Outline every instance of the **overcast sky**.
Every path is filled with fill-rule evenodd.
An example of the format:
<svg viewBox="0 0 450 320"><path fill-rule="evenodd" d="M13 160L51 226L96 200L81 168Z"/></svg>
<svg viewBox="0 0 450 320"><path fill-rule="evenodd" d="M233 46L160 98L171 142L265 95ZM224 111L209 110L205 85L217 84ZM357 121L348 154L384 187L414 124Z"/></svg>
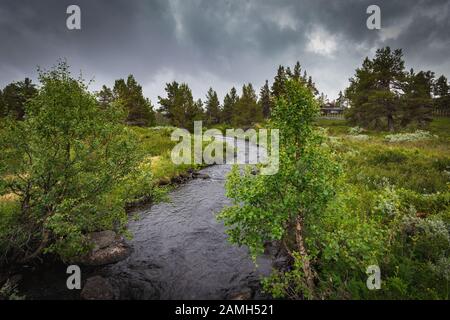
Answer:
<svg viewBox="0 0 450 320"><path fill-rule="evenodd" d="M105 84L111 86L115 80L133 73L144 89L144 94L156 104L158 95L164 94L165 83L175 80L189 83L195 98L204 98L207 90L211 85L221 97L233 86L239 87L250 81L259 90L266 78L272 83L278 64L292 65L298 60L316 82L318 89L333 98L348 85L348 81L365 56L372 56L377 48L388 45L394 48L403 48L408 68L432 70L438 75L450 76L450 0L413 1L395 0L378 1L338 0L287 0L78 0L0 0L0 88L13 81L21 80L26 76L36 79L36 66L51 67L60 57L66 57L75 74L82 70L85 79L94 78L93 91ZM68 30L66 26L66 9L72 3L81 7L81 30ZM366 9L372 3L381 7L381 30L368 30Z"/></svg>

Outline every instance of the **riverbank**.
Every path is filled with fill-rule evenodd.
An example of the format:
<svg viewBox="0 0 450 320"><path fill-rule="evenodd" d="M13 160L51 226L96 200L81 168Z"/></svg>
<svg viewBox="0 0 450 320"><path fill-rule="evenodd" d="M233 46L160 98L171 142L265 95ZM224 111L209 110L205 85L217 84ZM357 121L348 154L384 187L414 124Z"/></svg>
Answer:
<svg viewBox="0 0 450 320"><path fill-rule="evenodd" d="M89 283L94 285L92 292L108 292L109 297L124 299L173 299L178 297L188 299L210 298L221 299L242 299L267 298L261 291L260 281L263 275L267 276L270 272L274 255L273 250L257 261L259 268L255 266L246 248L239 248L228 243L223 225L217 221L215 216L229 201L225 195L224 188L225 178L230 169L230 165L214 165L203 169L192 175L200 177L172 189L168 195L170 201L154 203L132 211L134 218L129 221L129 232L134 235L127 242L131 249L131 254L127 259L114 264L95 268L82 266L82 280L83 288ZM20 289L27 294L27 299L80 299L80 290L66 290L65 280L67 277L64 264L48 264L39 269L25 271ZM254 151L241 147L242 153Z"/></svg>
<svg viewBox="0 0 450 320"><path fill-rule="evenodd" d="M111 201L116 201L120 198L126 211L132 219L134 210L154 204L166 199L169 191L193 179L204 179L209 177L198 173L200 169L205 168L207 164L176 165L171 161L170 152L177 142L169 139L174 128L170 127L156 127L150 128L128 127L137 137L142 160L134 174L127 179L125 184L114 190L110 194ZM23 273L28 273L28 279L34 279L33 271L44 269L52 270L55 268L59 270L65 266L58 257L47 254L25 265L13 263L4 264L0 273L0 298L24 297L17 289L20 284ZM0 238L3 242L1 248L7 248L9 239L15 235L10 231L15 229L16 218L15 211L18 205L16 196L11 194L0 197ZM38 279L43 275L37 271ZM2 250L2 254L7 254L7 250Z"/></svg>
<svg viewBox="0 0 450 320"><path fill-rule="evenodd" d="M353 128L344 121L334 120L319 120L316 125L327 130L325 144L333 149L342 162L344 172L342 189L336 190L335 208L342 208L338 217L332 209L326 219L327 235L340 246L328 257L324 257L320 263L339 274L338 268L364 269L367 264L356 259L367 248L388 248L387 252L379 262L384 274L386 287L382 293L347 287L345 282L334 284L333 290L341 295L328 296L323 298L375 298L380 297L401 298L405 296L395 287L395 281L401 281L415 297L426 297L421 289L412 289L422 283L430 288L428 293L440 298L446 290L436 279L446 269L427 269L430 261L441 261L447 254L421 257L424 252L434 252L428 237L439 237L439 233L425 231L434 227L438 223L449 223L448 209L450 196L448 191L450 166L450 121L444 117L432 122L427 132L415 131L393 134ZM137 129L142 145L147 145L154 181L160 188L170 188L170 202L157 202L150 206L145 200L139 209L132 209L130 213L138 218L130 220L130 231L135 237L129 241L133 249L129 259L104 267L83 269L83 279L99 275L111 281L117 297L123 299L166 299L179 298L192 299L209 298L226 299L243 294L247 298L262 298L259 283L262 275L268 276L273 267L281 271L287 266L283 255L277 263L272 263L273 254L262 256L262 273L255 268L245 248L236 248L228 244L222 225L217 223L214 215L230 202L224 195L223 184L229 168L225 165L206 168L196 167L177 167L169 162L169 152L176 142L170 142L170 134L159 129ZM55 262L42 266L41 271L27 267L21 274L25 275L21 285L27 288L28 298L79 299L79 291L68 291L65 286L65 267ZM393 237L408 237L407 232L418 232L420 226L426 233L417 233L420 247L414 242L405 246ZM410 266L419 265L415 270L421 278L421 282L407 276ZM205 179L192 180L198 169ZM381 235L393 234L388 243ZM397 272L394 263L405 267ZM334 257L340 258L338 265ZM223 283L231 284L224 288ZM354 244L363 243L363 247Z"/></svg>

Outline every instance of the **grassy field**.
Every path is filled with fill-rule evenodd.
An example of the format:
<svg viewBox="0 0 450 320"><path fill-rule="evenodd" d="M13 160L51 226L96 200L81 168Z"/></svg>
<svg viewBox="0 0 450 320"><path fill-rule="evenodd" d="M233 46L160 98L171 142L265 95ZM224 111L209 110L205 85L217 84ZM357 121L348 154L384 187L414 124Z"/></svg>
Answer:
<svg viewBox="0 0 450 320"><path fill-rule="evenodd" d="M151 164L151 170L156 184L168 184L174 178L184 174L189 170L194 169L199 169L202 165L175 165L170 158L170 152L177 143L176 141L171 141L170 136L174 128L170 127L148 128L134 127L133 130L138 136L142 150L146 158Z"/></svg>
<svg viewBox="0 0 450 320"><path fill-rule="evenodd" d="M381 183L389 183L398 187L407 188L422 193L447 192L448 188L450 165L450 118L439 118L432 122L429 129L430 135L420 135L397 141L391 141L386 138L391 134L387 132L373 132L364 130L358 134L349 134L351 127L345 121L321 120L316 125L326 128L336 149L345 161L346 172L350 181L354 183L364 183L368 186L374 188ZM404 138L400 135L394 135L393 138L397 137Z"/></svg>
<svg viewBox="0 0 450 320"><path fill-rule="evenodd" d="M324 269L334 270L333 274L345 275L353 272L363 272L369 263L379 264L383 273L383 285L381 290L367 291L363 283L365 275L361 273L361 282L354 282L355 276L341 277L332 284L334 295L328 298L448 299L449 293L450 248L449 243L450 217L450 118L437 118L430 125L429 132L402 133L391 135L387 132L376 132L353 129L343 120L317 120L317 126L324 128L328 133L327 143L335 152L343 167L342 188L337 191L337 196L331 205L330 213L327 217L330 234L323 241L334 243L336 247L327 248L336 256L329 260L322 258Z"/></svg>
<svg viewBox="0 0 450 320"><path fill-rule="evenodd" d="M321 224L328 232L315 234L312 229L311 240L327 244L318 267L325 271L322 275L325 279L330 278L330 294L323 298L356 298L366 299L387 298L448 299L449 291L448 271L450 267L449 249L450 215L450 118L438 118L431 123L427 132L402 133L393 135L387 132L375 132L353 128L342 120L318 120L316 124L327 132L325 144L332 149L342 165L342 182ZM138 169L117 189L110 194L111 201L119 200L125 205L130 203L156 199L161 195L159 186L179 181L178 177L186 177L188 171L198 169L203 165L175 165L170 158L170 152L177 143L169 139L173 128L168 127L152 128L130 128L137 136L143 159ZM16 195L8 194L0 197L0 238L13 240L19 206ZM383 271L383 290L369 291L365 288L365 268L376 261Z"/></svg>

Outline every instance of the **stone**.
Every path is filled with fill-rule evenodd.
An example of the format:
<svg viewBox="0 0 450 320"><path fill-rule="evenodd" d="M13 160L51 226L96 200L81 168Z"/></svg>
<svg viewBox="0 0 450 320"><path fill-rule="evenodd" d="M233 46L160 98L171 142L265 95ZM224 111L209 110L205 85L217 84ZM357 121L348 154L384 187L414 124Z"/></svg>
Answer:
<svg viewBox="0 0 450 320"><path fill-rule="evenodd" d="M88 235L88 238L94 248L89 253L84 256L75 259L71 262L92 266L100 266L115 263L125 259L130 255L130 248L124 241L122 237L118 235L113 231L107 230L108 231L95 232Z"/></svg>
<svg viewBox="0 0 450 320"><path fill-rule="evenodd" d="M230 300L250 300L252 297L253 293L252 289L248 288L244 288L244 289L238 292L231 294L229 297Z"/></svg>
<svg viewBox="0 0 450 320"><path fill-rule="evenodd" d="M194 178L201 179L210 179L210 176L208 174L198 173L194 173Z"/></svg>
<svg viewBox="0 0 450 320"><path fill-rule="evenodd" d="M117 240L117 236L115 232L111 230L105 230L107 231L94 232L90 234L89 233L89 238L90 242L94 245L93 251L97 251L97 250L105 248L109 246L115 241Z"/></svg>
<svg viewBox="0 0 450 320"><path fill-rule="evenodd" d="M114 290L110 282L106 279L100 276L94 276L87 279L85 284L80 294L81 298L84 300L113 300L115 297Z"/></svg>
<svg viewBox="0 0 450 320"><path fill-rule="evenodd" d="M92 251L86 256L82 258L80 262L85 265L94 266L98 266L110 264L118 262L125 259L129 256L130 252L130 248L126 244L121 241L118 241L104 248Z"/></svg>

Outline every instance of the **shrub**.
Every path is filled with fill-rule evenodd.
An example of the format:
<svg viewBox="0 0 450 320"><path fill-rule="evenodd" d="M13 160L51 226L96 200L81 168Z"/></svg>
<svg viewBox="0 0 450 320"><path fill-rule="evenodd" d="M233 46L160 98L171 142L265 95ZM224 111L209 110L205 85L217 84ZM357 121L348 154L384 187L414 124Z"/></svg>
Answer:
<svg viewBox="0 0 450 320"><path fill-rule="evenodd" d="M403 133L386 135L384 139L388 142L394 143L403 142L409 142L425 140L433 139L437 138L437 136L432 134L427 131L419 130L417 130L413 133Z"/></svg>
<svg viewBox="0 0 450 320"><path fill-rule="evenodd" d="M118 105L103 109L99 109L95 96L88 92L83 80L72 78L67 63L61 62L53 69L46 72L40 71L39 76L41 87L38 94L27 105L25 122L6 121L0 139L0 149L4 150L0 162L2 193L11 192L17 195L19 204L18 212L13 215L17 217L17 222L28 236L27 244L18 249L20 262L26 262L46 252L54 252L66 259L85 252L88 248L85 234L96 230L114 229L120 232L124 231L127 218L123 206L122 199L110 197L110 192L120 185L133 170L139 160L136 144L136 139L132 131L118 124L123 114Z"/></svg>
<svg viewBox="0 0 450 320"><path fill-rule="evenodd" d="M295 81L287 81L286 86L286 95L278 99L272 112L271 127L280 129L280 165L278 173L273 175L253 175L249 166L242 175L238 167L233 168L226 182L227 196L233 200L233 205L223 210L219 218L224 220L231 242L241 245L247 245L254 257L263 252L264 241L277 240L282 241L297 267L282 278L278 277L270 286L286 292L289 288L294 288L292 294L296 297L314 298L315 292L315 267L313 263L315 256L314 248L308 246L309 233L315 219L321 215L329 201L333 198L335 182L340 170L328 148L323 145L324 138L311 127L318 111L317 106L309 89Z"/></svg>
<svg viewBox="0 0 450 320"><path fill-rule="evenodd" d="M361 134L364 130L364 129L358 126L354 127L351 127L348 131L350 135L357 135Z"/></svg>

